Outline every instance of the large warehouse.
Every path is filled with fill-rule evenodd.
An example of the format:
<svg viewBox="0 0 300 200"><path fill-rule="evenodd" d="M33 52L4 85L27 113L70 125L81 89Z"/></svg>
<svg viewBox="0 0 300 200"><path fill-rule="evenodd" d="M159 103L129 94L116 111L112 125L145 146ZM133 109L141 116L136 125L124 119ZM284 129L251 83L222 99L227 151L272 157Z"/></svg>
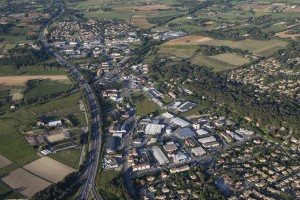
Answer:
<svg viewBox="0 0 300 200"><path fill-rule="evenodd" d="M153 154L155 158L159 163L160 164L164 164L169 163L169 160L168 159L163 152L158 146L153 146L152 149Z"/></svg>

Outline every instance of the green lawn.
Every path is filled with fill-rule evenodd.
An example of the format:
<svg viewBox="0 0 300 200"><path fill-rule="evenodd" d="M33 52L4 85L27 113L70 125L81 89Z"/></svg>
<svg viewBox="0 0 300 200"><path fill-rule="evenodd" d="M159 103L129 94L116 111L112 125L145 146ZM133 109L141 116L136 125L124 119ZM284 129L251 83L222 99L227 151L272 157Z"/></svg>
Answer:
<svg viewBox="0 0 300 200"><path fill-rule="evenodd" d="M139 116L143 115L147 115L154 112L158 111L158 113L160 109L158 105L152 101L148 99L146 95L144 93L140 92L135 92L137 93L134 93L132 98L134 103L136 106L137 115Z"/></svg>
<svg viewBox="0 0 300 200"><path fill-rule="evenodd" d="M70 85L70 81L60 81L50 80L44 79L46 80L31 80L26 84L26 88L27 88L24 94L24 97L28 99L43 96L47 96L51 97L52 94L56 94L65 92L69 89Z"/></svg>
<svg viewBox="0 0 300 200"><path fill-rule="evenodd" d="M240 41L220 40L210 40L212 41L204 42L203 44L215 46L227 46L233 48L238 48L243 50L247 50L253 53L258 54L264 56L266 56L276 52L278 49L282 49L288 45L288 42L287 42L280 40L274 40L276 39L269 40L263 41L265 40L259 40L248 39Z"/></svg>
<svg viewBox="0 0 300 200"><path fill-rule="evenodd" d="M61 98L47 102L43 104L35 106L29 108L30 110L36 113L44 113L44 114L52 111L56 111L62 109L68 108L69 107L73 107L78 104L78 103L80 99L80 94L81 93L77 92L70 95L66 96L65 96Z"/></svg>
<svg viewBox="0 0 300 200"><path fill-rule="evenodd" d="M83 113L76 113L78 114L70 115L69 118L74 126L79 127L87 126L86 125L85 114Z"/></svg>
<svg viewBox="0 0 300 200"><path fill-rule="evenodd" d="M72 149L58 152L50 155L50 157L56 160L73 168L76 169L78 168L80 158L81 150L76 148L77 149Z"/></svg>
<svg viewBox="0 0 300 200"><path fill-rule="evenodd" d="M249 61L247 58L240 56L237 55L232 53L224 53L226 54L222 54L211 56L210 57L232 65L239 66L250 62Z"/></svg>

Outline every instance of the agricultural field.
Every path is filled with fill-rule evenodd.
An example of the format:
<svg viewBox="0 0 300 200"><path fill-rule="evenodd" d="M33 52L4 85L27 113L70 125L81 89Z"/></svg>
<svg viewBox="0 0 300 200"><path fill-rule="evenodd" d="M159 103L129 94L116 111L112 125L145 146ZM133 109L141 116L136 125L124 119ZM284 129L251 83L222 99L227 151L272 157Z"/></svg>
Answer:
<svg viewBox="0 0 300 200"><path fill-rule="evenodd" d="M64 80L56 80L46 79L44 80L36 79L34 80L29 80L26 85L26 89L24 93L24 97L28 99L36 97L45 96L49 96L49 97L53 94L57 94L67 92L70 87L71 82L68 79Z"/></svg>
<svg viewBox="0 0 300 200"><path fill-rule="evenodd" d="M49 181L53 183L56 183L60 181L67 175L75 171L74 169L67 166L59 162L48 157L43 157L27 165L23 166L23 168L40 177Z"/></svg>
<svg viewBox="0 0 300 200"><path fill-rule="evenodd" d="M146 17L147 16L143 16L135 15L133 16L132 17L130 23L131 25L147 29L152 27L153 26L155 25L149 23Z"/></svg>
<svg viewBox="0 0 300 200"><path fill-rule="evenodd" d="M134 93L132 98L135 105L136 105L136 109L137 113L138 116L147 115L154 112L159 112L160 109L158 105L152 101L148 99L146 95L145 94L140 92L135 92L137 93Z"/></svg>
<svg viewBox="0 0 300 200"><path fill-rule="evenodd" d="M21 195L16 193L7 186L4 183L0 182L0 199L21 199L22 197Z"/></svg>
<svg viewBox="0 0 300 200"><path fill-rule="evenodd" d="M237 66L243 65L249 63L249 60L247 58L240 56L237 55L232 53L224 53L226 54L221 54L213 56L210 57L213 58L223 62L225 62L232 65Z"/></svg>
<svg viewBox="0 0 300 200"><path fill-rule="evenodd" d="M8 185L12 188L19 192L23 195L29 197L33 196L35 193L51 185L51 183L32 174L25 170L21 168L20 168L16 170L3 177L1 177L1 181Z"/></svg>
<svg viewBox="0 0 300 200"><path fill-rule="evenodd" d="M274 39L270 40L264 40L260 41L260 40L247 39L240 41L238 41L220 40L215 39L207 42L203 42L203 44L214 46L227 46L231 48L236 48L244 50L248 50L249 52L263 56L267 56L272 54L276 52L278 50L284 48L288 45L288 42L283 41Z"/></svg>
<svg viewBox="0 0 300 200"><path fill-rule="evenodd" d="M63 109L71 108L78 105L79 102L81 97L79 92L77 92L72 94L71 94L58 99L47 102L40 105L30 107L29 110L35 113L47 114L53 112L58 112ZM68 114L70 114L69 111L68 109Z"/></svg>
<svg viewBox="0 0 300 200"><path fill-rule="evenodd" d="M12 162L0 154L0 169L7 166L11 164Z"/></svg>
<svg viewBox="0 0 300 200"><path fill-rule="evenodd" d="M165 54L169 54L175 56L179 58L190 58L194 56L196 51L196 47L194 48L172 48L168 47L166 48L165 46L161 46L159 52L160 53Z"/></svg>
<svg viewBox="0 0 300 200"><path fill-rule="evenodd" d="M64 151L60 151L50 155L51 158L72 168L77 169L79 164L80 157L81 151L81 149L79 149L75 148L75 149L66 150Z"/></svg>
<svg viewBox="0 0 300 200"><path fill-rule="evenodd" d="M174 39L166 42L161 45L165 46L180 45L199 45L213 40L212 38L203 36L193 35L187 35L189 36L185 36Z"/></svg>
<svg viewBox="0 0 300 200"><path fill-rule="evenodd" d="M26 84L29 80L40 79L48 79L60 81L63 80L65 81L70 79L65 75L45 75L41 75L39 76L0 76L0 83L3 87L3 85L16 86L25 86Z"/></svg>
<svg viewBox="0 0 300 200"><path fill-rule="evenodd" d="M10 113L6 113L0 117L0 126L1 130L0 137L0 154L4 156L8 159L20 166L30 162L38 158L38 157L33 149L29 147L29 146L21 136L20 133L20 129L30 128L36 117L37 116L25 109L20 109Z"/></svg>
<svg viewBox="0 0 300 200"><path fill-rule="evenodd" d="M228 70L233 68L235 66L230 65L230 64L213 58L208 56L205 56L201 54L196 54L191 60L192 64L207 66L207 67L214 68L212 69L216 72Z"/></svg>

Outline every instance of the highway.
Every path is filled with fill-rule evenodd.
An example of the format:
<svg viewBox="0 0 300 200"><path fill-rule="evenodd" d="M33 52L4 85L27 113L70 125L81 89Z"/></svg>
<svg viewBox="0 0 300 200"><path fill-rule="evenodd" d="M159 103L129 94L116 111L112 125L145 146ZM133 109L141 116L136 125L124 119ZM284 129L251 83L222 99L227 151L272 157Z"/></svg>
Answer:
<svg viewBox="0 0 300 200"><path fill-rule="evenodd" d="M84 200L88 199L90 192L92 191L94 198L98 200L99 198L96 191L95 186L95 178L97 173L97 169L99 161L101 141L100 132L100 124L99 109L97 104L96 99L89 84L73 65L70 64L65 58L60 55L54 50L52 49L45 39L45 31L51 23L55 21L64 11L64 10L57 0L55 0L55 4L58 9L57 14L47 21L40 29L39 38L41 45L47 49L49 53L56 57L57 61L67 68L80 83L86 95L88 104L90 109L91 117L91 138L89 146L89 150L85 164L83 168L82 179L84 181L79 191L77 200Z"/></svg>

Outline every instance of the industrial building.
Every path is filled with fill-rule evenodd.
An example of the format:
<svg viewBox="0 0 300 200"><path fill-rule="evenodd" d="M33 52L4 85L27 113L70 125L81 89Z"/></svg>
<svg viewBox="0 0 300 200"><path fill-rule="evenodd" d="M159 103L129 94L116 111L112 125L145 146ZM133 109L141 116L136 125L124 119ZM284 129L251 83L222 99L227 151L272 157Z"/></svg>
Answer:
<svg viewBox="0 0 300 200"><path fill-rule="evenodd" d="M174 118L171 120L172 123L177 125L181 127L191 126L190 125L190 123L185 120L182 119L178 117Z"/></svg>
<svg viewBox="0 0 300 200"><path fill-rule="evenodd" d="M195 137L195 133L189 128L187 127L185 128L180 128L176 130L174 134L176 134L174 135L180 139L184 140L185 139Z"/></svg>
<svg viewBox="0 0 300 200"><path fill-rule="evenodd" d="M150 123L152 124L147 124L146 128L145 129L145 134L154 135L159 134L161 133L165 126L165 125L156 124Z"/></svg>
<svg viewBox="0 0 300 200"><path fill-rule="evenodd" d="M153 146L152 149L153 154L155 158L159 163L160 165L164 164L169 163L169 160L168 159L163 152L158 146Z"/></svg>
<svg viewBox="0 0 300 200"><path fill-rule="evenodd" d="M208 142L212 142L217 140L216 139L214 136L211 136L207 137L198 139L199 142L203 144Z"/></svg>
<svg viewBox="0 0 300 200"><path fill-rule="evenodd" d="M197 156L201 156L207 153L206 152L202 147L195 147L197 148L193 148L191 149L192 153L193 153Z"/></svg>

